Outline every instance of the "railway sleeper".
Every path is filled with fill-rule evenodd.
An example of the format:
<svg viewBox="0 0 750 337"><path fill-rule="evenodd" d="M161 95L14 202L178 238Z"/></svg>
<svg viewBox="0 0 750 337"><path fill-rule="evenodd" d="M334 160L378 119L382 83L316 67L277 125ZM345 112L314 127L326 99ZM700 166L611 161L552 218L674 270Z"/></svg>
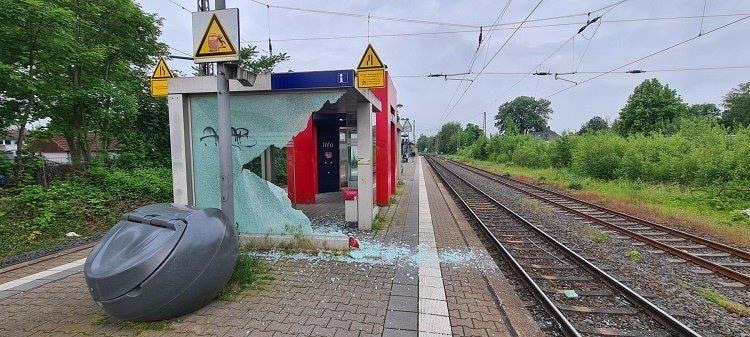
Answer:
<svg viewBox="0 0 750 337"><path fill-rule="evenodd" d="M672 336L672 334L664 330L660 331L653 331L653 330L638 332L640 331L634 331L611 328L582 328L577 330L584 335L610 336L625 337L663 337Z"/></svg>
<svg viewBox="0 0 750 337"><path fill-rule="evenodd" d="M577 267L569 265L562 265L564 264L556 265L544 265L529 263L520 263L521 266L525 268L538 269L564 270L578 269L577 268Z"/></svg>
<svg viewBox="0 0 750 337"><path fill-rule="evenodd" d="M642 313L642 311L636 307L595 307L583 306L571 305L557 304L557 306L560 310L573 312L586 313L602 314L623 315L638 315Z"/></svg>

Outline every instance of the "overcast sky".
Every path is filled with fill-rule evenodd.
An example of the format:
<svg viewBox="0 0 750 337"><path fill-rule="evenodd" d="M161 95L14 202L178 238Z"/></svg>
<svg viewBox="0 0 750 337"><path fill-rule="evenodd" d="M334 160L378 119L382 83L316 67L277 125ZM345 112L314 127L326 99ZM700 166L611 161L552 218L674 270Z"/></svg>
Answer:
<svg viewBox="0 0 750 337"><path fill-rule="evenodd" d="M481 126L483 110L488 112L488 132L496 132L492 120L499 104L521 95L544 97L573 84L550 76L528 76L511 89L524 75L480 75L475 82L448 81L438 78L397 76L466 72L477 47L478 35L476 28L370 19L369 35L456 31L471 31L462 33L410 35L369 38L394 78L399 103L403 104L402 115L416 120L417 133L433 133L441 125L452 95L456 92L454 103L470 83L469 90L444 121L473 122ZM562 48L537 71L564 72L607 71L699 34L702 18L608 22L614 20L690 16L702 16L704 0L628 0L606 13L600 27L595 23ZM672 87L689 103L720 102L723 95L740 83L750 81L750 67L741 69L663 72L636 74L611 73L592 80L549 98L553 111L550 124L554 131L577 130L581 124L597 114L613 121L635 86L647 78L655 77ZM286 52L292 58L277 67L276 71L298 71L355 68L368 42L368 22L365 18L303 12L271 7L270 12L270 35L275 53ZM505 30L484 31L485 42L472 71L528 73L575 34L586 20L586 15L552 20L525 23L530 26L569 23L581 24L519 29L503 49L499 49L514 32L513 25L504 26ZM489 26L498 16L508 2L495 0L469 1L382 1L272 1L272 5L462 24L470 26ZM648 70L705 67L750 66L750 18L619 70L641 69ZM184 9L195 10L196 0L137 0L146 12L156 13L164 18L162 41L173 47L172 54L190 53L192 48L190 13ZM227 0L227 6L240 8L241 40L255 43L267 52L268 40L269 15L266 7L247 0ZM590 12L618 2L614 0L544 0L529 20ZM706 0L705 15L734 14L750 14L750 1ZM522 21L539 1L533 0L514 0L499 24ZM703 24L704 33L744 16L705 17ZM190 74L191 61L172 60L170 66ZM578 73L564 78L580 82L597 74ZM282 39L364 36L351 38L286 41ZM580 57L591 39L584 59Z"/></svg>

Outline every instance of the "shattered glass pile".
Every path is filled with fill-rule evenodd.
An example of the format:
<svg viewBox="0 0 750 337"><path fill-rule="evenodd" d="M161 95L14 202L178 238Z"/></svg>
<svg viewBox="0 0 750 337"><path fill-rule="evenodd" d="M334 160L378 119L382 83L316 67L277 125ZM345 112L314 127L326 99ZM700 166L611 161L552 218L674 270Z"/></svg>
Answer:
<svg viewBox="0 0 750 337"><path fill-rule="evenodd" d="M305 128L312 112L317 111L326 102L336 102L343 94L339 92L308 92L279 95L232 95L230 108L232 133L234 188L235 196L235 216L239 233L249 234L312 234L311 221L300 211L293 208L285 190L266 181L250 171L242 169L242 165L259 156L271 145L282 148L298 133ZM194 96L190 98L192 151L194 176L195 204L199 207L220 207L219 186L219 170L217 120L217 101L215 95L205 96Z"/></svg>

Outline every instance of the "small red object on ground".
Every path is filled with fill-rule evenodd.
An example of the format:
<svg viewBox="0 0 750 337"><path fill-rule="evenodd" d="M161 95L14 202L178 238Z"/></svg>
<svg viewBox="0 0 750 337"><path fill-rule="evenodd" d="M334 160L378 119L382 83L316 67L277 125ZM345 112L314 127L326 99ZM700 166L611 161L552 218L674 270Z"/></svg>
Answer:
<svg viewBox="0 0 750 337"><path fill-rule="evenodd" d="M358 190L356 189L343 188L342 191L343 195L345 200L354 200L357 198L358 194Z"/></svg>
<svg viewBox="0 0 750 337"><path fill-rule="evenodd" d="M360 248L360 244L358 240L355 236L350 234L349 237L349 248L352 249L358 249Z"/></svg>

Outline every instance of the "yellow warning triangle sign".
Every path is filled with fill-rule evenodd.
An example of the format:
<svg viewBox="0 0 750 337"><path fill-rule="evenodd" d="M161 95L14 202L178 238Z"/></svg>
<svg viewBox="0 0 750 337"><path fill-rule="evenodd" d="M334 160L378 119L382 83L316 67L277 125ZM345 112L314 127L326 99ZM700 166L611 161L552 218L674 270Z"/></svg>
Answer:
<svg viewBox="0 0 750 337"><path fill-rule="evenodd" d="M365 69L384 68L384 65L371 44L368 45L357 68L358 69Z"/></svg>
<svg viewBox="0 0 750 337"><path fill-rule="evenodd" d="M160 57L155 69L154 70L151 77L153 79L167 78L171 78L174 76L173 75L166 62L164 58Z"/></svg>
<svg viewBox="0 0 750 337"><path fill-rule="evenodd" d="M215 14L211 18L202 38L197 51L194 57L204 57L236 54L237 52L220 22Z"/></svg>

